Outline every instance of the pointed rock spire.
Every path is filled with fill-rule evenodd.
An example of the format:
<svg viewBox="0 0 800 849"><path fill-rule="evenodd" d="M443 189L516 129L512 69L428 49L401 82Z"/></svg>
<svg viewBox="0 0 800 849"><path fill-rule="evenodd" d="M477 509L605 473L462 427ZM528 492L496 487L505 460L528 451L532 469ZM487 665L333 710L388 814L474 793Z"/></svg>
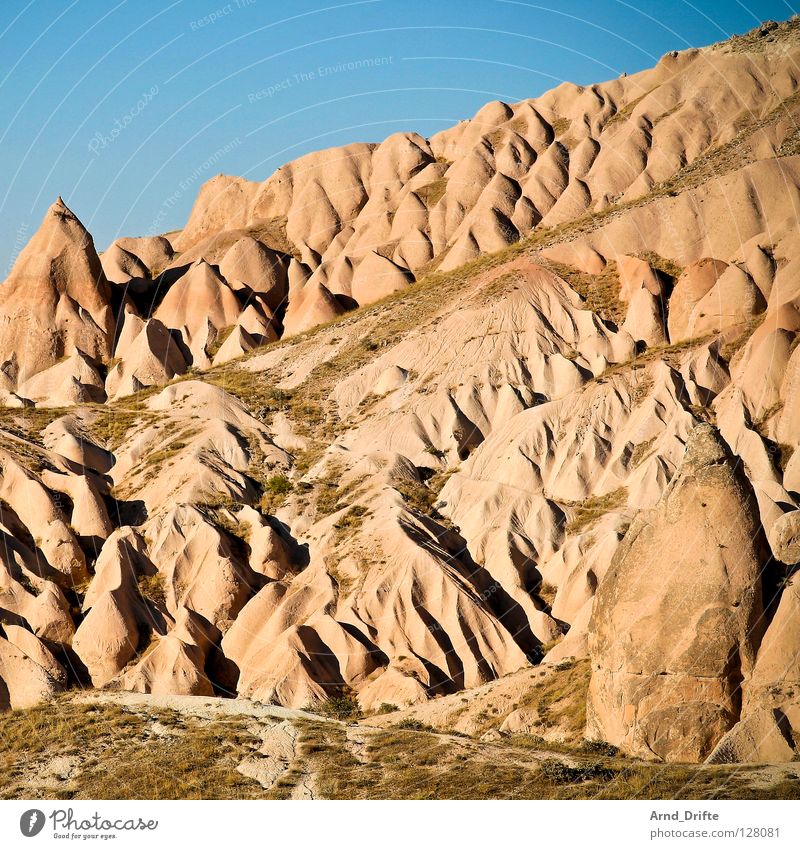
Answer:
<svg viewBox="0 0 800 849"><path fill-rule="evenodd" d="M108 356L113 333L113 316L108 285L90 235L78 219L59 197L46 213L39 229L19 256L8 278L0 287L0 362L3 371L13 382L19 383L79 350L94 359Z"/></svg>

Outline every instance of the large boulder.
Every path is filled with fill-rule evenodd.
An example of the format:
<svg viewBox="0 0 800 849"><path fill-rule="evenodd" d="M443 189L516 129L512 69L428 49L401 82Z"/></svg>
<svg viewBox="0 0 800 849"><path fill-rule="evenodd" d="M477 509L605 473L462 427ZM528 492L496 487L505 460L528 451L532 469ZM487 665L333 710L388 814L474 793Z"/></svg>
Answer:
<svg viewBox="0 0 800 849"><path fill-rule="evenodd" d="M785 716L775 710L760 710L737 723L720 741L707 759L707 763L714 764L737 763L774 763L789 762L794 759L795 751L790 728Z"/></svg>
<svg viewBox="0 0 800 849"><path fill-rule="evenodd" d="M701 762L739 718L742 682L750 675L760 634L762 607L759 579L765 556L755 497L730 463L725 449L711 426L699 425L690 434L683 462L657 506L636 516L617 552L595 598L589 641L592 670L587 716L588 736L606 740L634 755L671 761Z"/></svg>
<svg viewBox="0 0 800 849"><path fill-rule="evenodd" d="M287 262L282 256L251 237L244 237L236 242L225 254L219 265L220 272L231 287L235 289L243 286L251 290L262 294L265 302L272 311L276 310L283 305L288 294Z"/></svg>

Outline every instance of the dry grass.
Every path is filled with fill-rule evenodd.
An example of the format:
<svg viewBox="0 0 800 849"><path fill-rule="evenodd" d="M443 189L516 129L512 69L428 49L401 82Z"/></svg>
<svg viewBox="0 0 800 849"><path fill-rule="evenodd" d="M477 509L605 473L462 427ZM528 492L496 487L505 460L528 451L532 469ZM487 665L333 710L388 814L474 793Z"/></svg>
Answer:
<svg viewBox="0 0 800 849"><path fill-rule="evenodd" d="M742 35L734 35L728 40L715 45L715 49L724 49L733 53L762 51L771 44L780 41L796 43L800 40L800 20L796 14L788 20L781 22L767 21Z"/></svg>
<svg viewBox="0 0 800 849"><path fill-rule="evenodd" d="M343 470L339 463L331 462L326 470L325 474L318 477L306 485L307 491L313 495L317 518L325 517L350 507L347 515L351 515L351 519L340 518L339 522L345 522L345 526L356 519L364 516L367 511L361 507L351 506L350 502L364 482L364 478L357 478L342 486L341 482Z"/></svg>
<svg viewBox="0 0 800 849"><path fill-rule="evenodd" d="M363 523L363 519L369 512L368 508L362 505L357 504L349 508L345 514L338 519L335 526L337 530L344 531L354 531L359 529Z"/></svg>
<svg viewBox="0 0 800 849"><path fill-rule="evenodd" d="M603 383L615 375L627 375L631 372L642 369L646 364L661 360L673 368L679 368L684 358L687 353L708 343L714 338L713 334L705 336L692 338L668 345L654 346L645 350L633 359L609 365L595 380L599 383Z"/></svg>
<svg viewBox="0 0 800 849"><path fill-rule="evenodd" d="M673 191L657 185L649 194L630 202L614 204L597 213L588 213L556 227L538 227L528 236L495 253L483 255L447 273L435 271L444 254L440 254L423 270L414 285L288 340L280 340L260 349L279 347L291 357L291 351L337 326L355 329L353 341L344 346L329 359L315 367L301 385L289 392L276 388L279 373L255 373L242 368L235 362L207 371L204 379L236 395L259 414L282 409L290 417L299 434L310 439L310 449L296 458L299 471L304 472L321 456L341 425L329 397L336 383L371 360L375 351L394 345L411 331L422 326L447 307L448 302L463 293L465 283L522 255L533 254L544 248L591 233L620 213L646 205ZM551 264L584 297L587 307L617 324L624 315L624 305L618 299L618 278L613 263L600 275L583 275L568 267ZM681 273L679 267L654 254L642 254L644 258L669 278ZM688 347L690 342L653 350L650 358Z"/></svg>
<svg viewBox="0 0 800 849"><path fill-rule="evenodd" d="M643 251L637 256L647 263L664 277L673 282L680 276L683 271L683 267L671 260L662 256L654 251Z"/></svg>
<svg viewBox="0 0 800 849"><path fill-rule="evenodd" d="M164 447L150 453L145 457L145 463L149 466L160 466L175 458L182 451L188 446L192 438L200 433L200 428L187 428L177 434L175 438L168 442Z"/></svg>
<svg viewBox="0 0 800 849"><path fill-rule="evenodd" d="M617 267L615 261L609 261L603 271L596 275L587 274L567 265L550 261L543 261L543 264L569 284L581 297L585 303L586 308L596 312L603 319L618 324L625 318L627 305L619 299L620 285Z"/></svg>
<svg viewBox="0 0 800 849"><path fill-rule="evenodd" d="M630 391L631 400L634 406L638 405L648 397L652 391L654 386L654 379L650 374L646 373L639 375L639 370L633 370Z"/></svg>
<svg viewBox="0 0 800 849"><path fill-rule="evenodd" d="M439 494L454 470L452 469L445 472L435 473L425 482L415 480L409 477L399 478L393 481L393 486L400 494L410 509L420 514L426 515L449 527L450 523L447 518L438 513L434 506L439 499Z"/></svg>
<svg viewBox="0 0 800 849"><path fill-rule="evenodd" d="M38 473L47 468L52 468L52 464L45 449L34 443L31 437L14 425L6 421L0 421L0 439L3 449L10 452L19 461L33 471Z"/></svg>
<svg viewBox="0 0 800 849"><path fill-rule="evenodd" d="M731 366L737 354L746 346L756 329L762 324L766 317L766 313L762 313L747 320L737 327L726 332L726 340L722 345L720 349L720 357Z"/></svg>
<svg viewBox="0 0 800 849"><path fill-rule="evenodd" d="M752 426L762 437L766 437L769 421L784 408L784 402L781 400L776 403L762 413L759 418L752 422Z"/></svg>
<svg viewBox="0 0 800 849"><path fill-rule="evenodd" d="M80 791L72 798L107 799L125 798L134 799L231 799L252 798L259 795L260 786L235 771L236 760L231 754L242 753L237 743L214 732L187 724L187 731L173 740L154 740L144 747L134 745L126 747L120 758L99 761L82 779Z"/></svg>
<svg viewBox="0 0 800 849"><path fill-rule="evenodd" d="M655 128L659 123L673 115L685 105L684 101L679 101L670 108L660 114L653 119L653 128Z"/></svg>
<svg viewBox="0 0 800 849"><path fill-rule="evenodd" d="M351 577L343 573L338 564L333 562L331 558L326 558L325 567L327 573L336 585L338 596L343 599L348 596L356 585L357 582Z"/></svg>
<svg viewBox="0 0 800 849"><path fill-rule="evenodd" d="M240 521L231 512L231 507L237 506L226 499L219 505L208 504L199 505L204 511L209 519L221 533L227 536L228 540L235 548L238 556L247 561L249 557L250 526L246 523Z"/></svg>
<svg viewBox="0 0 800 849"><path fill-rule="evenodd" d="M635 445L630 458L630 468L633 469L640 465L651 452L656 441L655 437Z"/></svg>
<svg viewBox="0 0 800 849"><path fill-rule="evenodd" d="M591 497L581 502L573 503L565 506L573 508L573 518L566 524L565 531L569 534L578 534L582 532L608 513L625 505L627 497L627 490L624 486L604 495Z"/></svg>
<svg viewBox="0 0 800 849"><path fill-rule="evenodd" d="M39 440L43 431L54 421L69 412L70 408L10 408L0 407L0 428L22 439Z"/></svg>
<svg viewBox="0 0 800 849"><path fill-rule="evenodd" d="M204 720L163 709L122 707L114 704L80 704L64 697L31 709L0 714L0 797L8 799L30 798L69 799L224 799L287 798L302 779L310 779L318 796L336 799L608 798L612 799L799 798L800 783L789 774L782 780L764 781L757 768L686 766L643 763L623 758L606 744L586 744L576 747L548 745L532 736L514 736L491 743L436 732L417 722L386 729L357 729L367 743L356 756L347 735L353 726L334 722L294 720L300 732L297 752L273 787L267 790L235 769L243 759L254 756L261 743L257 728L259 721L243 715ZM569 706L583 690L585 676L581 664L563 665L541 686L534 685L528 698L548 719L579 725L580 713ZM350 723L358 716L358 706L345 691L328 702L329 713ZM72 773L64 778L42 778L49 762L58 756L71 759ZM391 713L393 706L388 705L379 713Z"/></svg>
<svg viewBox="0 0 800 849"><path fill-rule="evenodd" d="M318 723L305 723L301 726L302 752L316 776L316 782L323 796L334 799L437 799L506 798L525 797L525 786L531 784L534 771L521 766L490 762L471 757L466 748L430 732L413 730L388 730L371 733L362 762L354 757L345 740L345 730L338 726Z"/></svg>
<svg viewBox="0 0 800 849"><path fill-rule="evenodd" d="M556 586L545 581L542 581L536 591L536 595L550 607L551 607L555 599L558 589Z"/></svg>
<svg viewBox="0 0 800 849"><path fill-rule="evenodd" d="M309 709L316 710L322 714L341 721L349 721L357 719L363 715L357 697L353 693L344 687L340 692L332 696L319 706L313 706Z"/></svg>
<svg viewBox="0 0 800 849"><path fill-rule="evenodd" d="M568 740L577 741L582 739L586 723L586 706L590 674L590 667L588 659L572 662L563 662L557 665L553 671L546 671L519 702L520 706L532 708L536 711L543 731L549 728L558 727Z"/></svg>
<svg viewBox="0 0 800 849"><path fill-rule="evenodd" d="M241 720L221 722L212 728L167 710L148 710L145 715L111 704L97 705L75 703L66 697L23 711L13 711L0 716L0 798L30 798L31 790L27 783L34 768L57 756L71 757L79 765L73 778L56 784L50 790L37 780L35 790L51 798L144 799L251 798L261 790L260 786L240 775L234 767L243 754L252 750L256 743ZM152 726L155 722L169 733L154 734Z"/></svg>
<svg viewBox="0 0 800 849"><path fill-rule="evenodd" d="M164 602L166 596L165 587L165 581L163 576L158 572L152 575L143 575L138 578L138 586L141 596L153 602L158 603Z"/></svg>
<svg viewBox="0 0 800 849"><path fill-rule="evenodd" d="M294 486L291 480L284 475L280 474L271 476L264 481L262 485L262 492L259 504L259 509L266 514L271 514L282 505L287 497L293 490Z"/></svg>
<svg viewBox="0 0 800 849"><path fill-rule="evenodd" d="M634 762L620 757L606 744L559 750L540 746L531 738L511 737L489 744L431 731L423 726L370 731L365 749L356 757L346 738L347 728L332 723L304 722L300 724L303 769L312 772L322 797L336 799L681 799L770 797L783 792L782 798L796 798L800 791L796 782L786 782L765 788L750 784L747 774L720 767L680 766Z"/></svg>
<svg viewBox="0 0 800 849"><path fill-rule="evenodd" d="M211 344L206 346L206 351L209 357L212 358L216 355L235 329L235 325L231 325L219 331Z"/></svg>
<svg viewBox="0 0 800 849"><path fill-rule="evenodd" d="M628 103L611 116L604 125L604 130L628 120L632 116L633 112L640 102L651 93L655 89L651 89Z"/></svg>
<svg viewBox="0 0 800 849"><path fill-rule="evenodd" d="M104 405L95 405L93 409L94 415L88 422L87 427L92 438L99 444L112 451L120 446L128 432L136 425L150 423L157 418L155 414L148 411L144 402L148 398L163 387L154 387L131 396L121 401Z"/></svg>
<svg viewBox="0 0 800 849"><path fill-rule="evenodd" d="M417 189L416 193L429 209L433 207L442 199L446 191L447 185L447 180L444 176L436 180Z"/></svg>
<svg viewBox="0 0 800 849"><path fill-rule="evenodd" d="M754 161L754 154L751 142L753 134L787 117L787 113L795 111L800 101L800 93L795 93L784 100L761 119L754 119L747 123L731 141L711 147L700 156L671 177L654 187L646 197L675 196L680 193L697 187L712 179L715 179L737 170Z"/></svg>

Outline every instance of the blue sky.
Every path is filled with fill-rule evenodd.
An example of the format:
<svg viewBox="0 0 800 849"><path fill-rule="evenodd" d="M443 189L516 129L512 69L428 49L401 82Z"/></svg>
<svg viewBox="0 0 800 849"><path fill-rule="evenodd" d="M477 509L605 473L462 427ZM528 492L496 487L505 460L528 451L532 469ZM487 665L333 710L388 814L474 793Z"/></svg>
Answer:
<svg viewBox="0 0 800 849"><path fill-rule="evenodd" d="M4 278L15 255L37 228L47 207L60 194L91 231L100 250L118 235L138 235L182 226L203 181L222 171L263 181L282 163L311 150L352 141L377 141L398 130L415 130L427 136L475 113L484 102L494 99L513 101L539 94L564 80L588 84L649 67L666 51L706 44L754 27L761 19L786 19L798 9L800 0L548 0L424 0L301 0L293 3L245 0L1 0L0 11L0 279Z"/></svg>

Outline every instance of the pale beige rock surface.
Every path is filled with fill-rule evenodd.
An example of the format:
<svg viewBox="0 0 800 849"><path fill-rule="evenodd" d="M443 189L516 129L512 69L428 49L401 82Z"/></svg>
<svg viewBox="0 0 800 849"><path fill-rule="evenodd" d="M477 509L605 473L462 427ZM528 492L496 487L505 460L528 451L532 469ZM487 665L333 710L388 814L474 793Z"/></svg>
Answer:
<svg viewBox="0 0 800 849"><path fill-rule="evenodd" d="M764 555L757 524L753 516L753 495L737 476L719 439L708 425L700 425L691 432L682 464L657 506L635 518L596 593L588 643L593 668L588 705L588 733L640 755L679 761L703 760L737 719L742 683L751 676L763 628L759 574Z"/></svg>

